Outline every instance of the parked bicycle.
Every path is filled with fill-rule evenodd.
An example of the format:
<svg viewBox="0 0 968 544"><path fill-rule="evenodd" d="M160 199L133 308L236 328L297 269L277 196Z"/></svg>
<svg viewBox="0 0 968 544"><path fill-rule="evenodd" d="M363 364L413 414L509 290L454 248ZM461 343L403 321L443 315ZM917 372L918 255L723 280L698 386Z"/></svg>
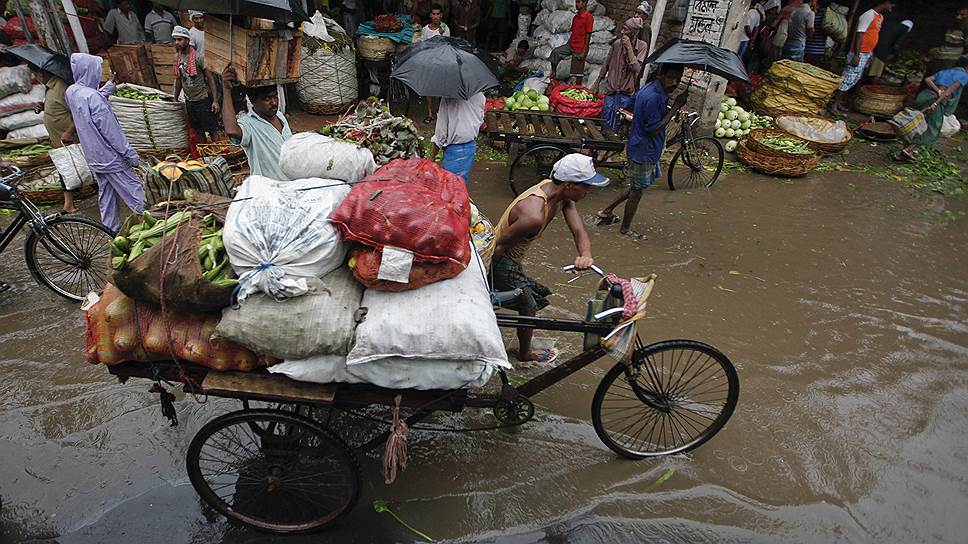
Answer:
<svg viewBox="0 0 968 544"><path fill-rule="evenodd" d="M24 244L24 256L30 273L37 282L69 300L80 301L91 291L100 291L104 286L110 274L110 244L115 233L103 224L84 217L52 215L45 216L39 208L12 184L24 175L18 167L10 166L11 175L0 177L0 208L14 210L19 212L7 228L0 235L0 252L2 254L25 225L30 229Z"/></svg>

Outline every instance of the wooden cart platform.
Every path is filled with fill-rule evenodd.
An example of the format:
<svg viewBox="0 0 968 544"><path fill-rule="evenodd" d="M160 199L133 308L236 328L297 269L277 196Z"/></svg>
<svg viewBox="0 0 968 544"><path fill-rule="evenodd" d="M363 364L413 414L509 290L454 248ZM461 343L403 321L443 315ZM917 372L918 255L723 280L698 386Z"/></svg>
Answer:
<svg viewBox="0 0 968 544"><path fill-rule="evenodd" d="M533 111L519 111L489 110L485 112L488 138L495 142L503 141L508 147L508 151L517 144L522 144L526 147L541 144L551 144L581 150L622 151L627 143L625 137L615 132L600 118L587 118Z"/></svg>

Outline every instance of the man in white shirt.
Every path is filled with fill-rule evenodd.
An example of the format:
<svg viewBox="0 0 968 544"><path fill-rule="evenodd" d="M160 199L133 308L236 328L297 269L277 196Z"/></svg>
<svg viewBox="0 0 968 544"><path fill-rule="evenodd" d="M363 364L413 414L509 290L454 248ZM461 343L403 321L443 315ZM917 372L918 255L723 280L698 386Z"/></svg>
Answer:
<svg viewBox="0 0 968 544"><path fill-rule="evenodd" d="M815 13L813 9L815 0L809 2L805 2L795 11L791 14L788 29L788 35L782 53L783 58L789 59L799 62L803 62L805 51L806 41L814 32L814 27Z"/></svg>
<svg viewBox="0 0 968 544"><path fill-rule="evenodd" d="M204 13L200 11L189 10L189 17L192 23L192 27L188 30L191 38L191 44L196 48L196 55L200 58L204 59L204 45L205 41L204 20Z"/></svg>
<svg viewBox="0 0 968 544"><path fill-rule="evenodd" d="M748 10L745 16L744 32L743 32L737 53L741 59L744 57L749 47L750 42L764 18L762 1Z"/></svg>
<svg viewBox="0 0 968 544"><path fill-rule="evenodd" d="M466 183L473 164L476 151L476 141L483 119L486 100L483 93L478 93L465 100L458 98L441 98L434 135L431 140L433 144L428 160L435 160L439 149L443 150L442 167L462 177Z"/></svg>
<svg viewBox="0 0 968 544"><path fill-rule="evenodd" d="M451 35L449 27L443 21L443 11L441 6L436 3L432 5L430 15L431 22L423 27L420 34L420 41L424 41L436 36L444 36L448 37ZM432 97L427 97L426 100L428 113L425 119L423 123L428 124L434 120L433 111L433 101Z"/></svg>
<svg viewBox="0 0 968 544"><path fill-rule="evenodd" d="M118 7L109 11L104 21L103 27L105 31L111 34L117 33L117 43L122 44L136 44L143 43L145 39L144 31L138 19L138 17L131 8L129 0L122 0L118 2Z"/></svg>
<svg viewBox="0 0 968 544"><path fill-rule="evenodd" d="M178 23L172 14L164 10L161 5L155 4L152 10L146 15L144 25L145 33L153 43L171 43L172 39L172 32L174 28Z"/></svg>

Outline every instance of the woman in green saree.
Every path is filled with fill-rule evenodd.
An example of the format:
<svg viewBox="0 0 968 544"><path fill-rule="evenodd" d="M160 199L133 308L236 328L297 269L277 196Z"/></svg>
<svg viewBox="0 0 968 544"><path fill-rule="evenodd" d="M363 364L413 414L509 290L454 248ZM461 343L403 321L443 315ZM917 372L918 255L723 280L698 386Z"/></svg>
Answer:
<svg viewBox="0 0 968 544"><path fill-rule="evenodd" d="M956 67L940 71L925 79L924 86L915 99L914 109L921 110L929 129L922 134L908 138L909 145L900 151L894 158L898 161L911 161L915 159L913 152L920 145L930 145L937 142L945 116L953 114L956 110L964 88L968 83L968 56L963 56L958 61Z"/></svg>

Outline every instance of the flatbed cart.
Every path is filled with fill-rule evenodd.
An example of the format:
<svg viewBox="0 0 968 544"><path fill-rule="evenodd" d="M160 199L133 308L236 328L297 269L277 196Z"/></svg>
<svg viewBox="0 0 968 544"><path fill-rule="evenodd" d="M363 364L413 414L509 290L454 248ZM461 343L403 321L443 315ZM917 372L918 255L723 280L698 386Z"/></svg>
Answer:
<svg viewBox="0 0 968 544"><path fill-rule="evenodd" d="M161 382L180 383L188 393L241 400L242 408L215 418L200 428L187 449L186 462L190 481L203 500L226 517L261 530L281 534L310 532L331 525L353 509L359 497L361 473L356 454L383 445L391 437L399 416L414 431L490 430L523 425L535 415L532 397L610 353L607 341L619 332L625 335L627 349L598 385L591 406L593 427L606 446L626 458L641 459L691 451L713 437L728 421L738 401L739 379L730 359L710 345L690 340L670 340L644 345L633 327L644 312L644 301L651 289L635 291L593 266L602 279L592 297L584 320L545 318L496 313L500 327L584 333L584 351L515 387L501 370L500 387L495 393L463 389L442 391L396 390L361 384L316 384L296 381L268 371L222 372L180 362L125 362L107 367L122 383L133 377L156 381L151 390L161 393L163 413L173 418L172 395L159 386ZM418 424L436 411L459 412L470 407L493 412L494 425L456 429ZM347 443L360 438L343 432L331 419L334 412L376 421L387 431L354 447ZM638 313L632 319L624 301L628 293L639 299ZM375 409L389 415L374 418Z"/></svg>

